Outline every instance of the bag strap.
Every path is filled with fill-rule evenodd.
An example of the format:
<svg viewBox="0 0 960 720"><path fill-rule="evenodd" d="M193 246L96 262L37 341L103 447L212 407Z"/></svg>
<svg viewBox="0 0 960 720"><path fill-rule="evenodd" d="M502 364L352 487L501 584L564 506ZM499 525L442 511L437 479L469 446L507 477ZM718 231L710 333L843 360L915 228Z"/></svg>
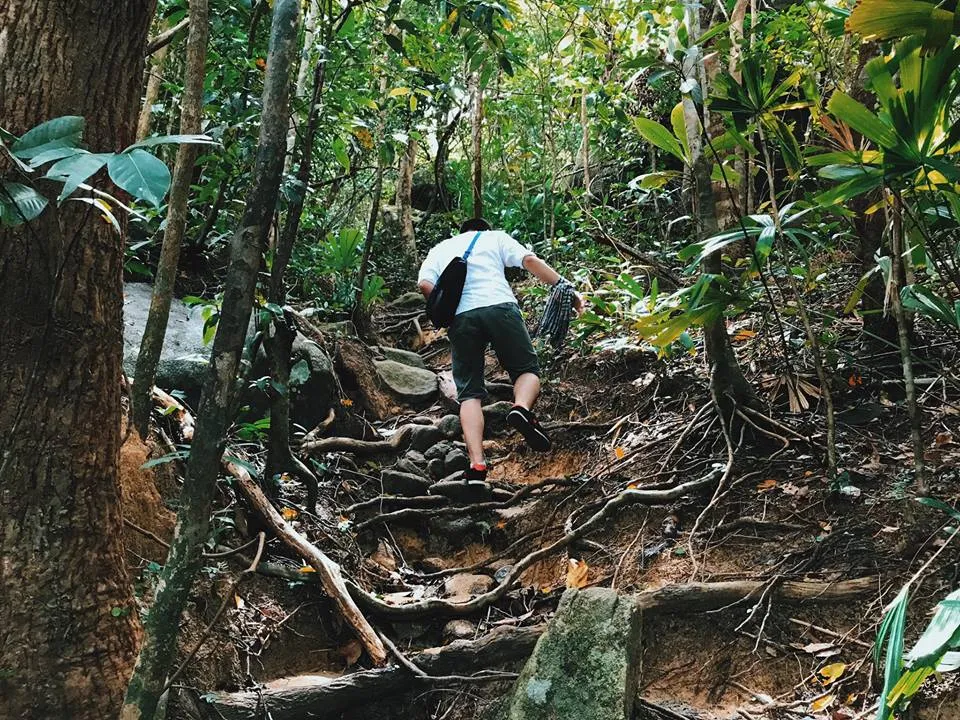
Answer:
<svg viewBox="0 0 960 720"><path fill-rule="evenodd" d="M474 247L482 232L483 231L478 231L473 238L471 242L466 251L462 257L465 262L468 259Z"/></svg>

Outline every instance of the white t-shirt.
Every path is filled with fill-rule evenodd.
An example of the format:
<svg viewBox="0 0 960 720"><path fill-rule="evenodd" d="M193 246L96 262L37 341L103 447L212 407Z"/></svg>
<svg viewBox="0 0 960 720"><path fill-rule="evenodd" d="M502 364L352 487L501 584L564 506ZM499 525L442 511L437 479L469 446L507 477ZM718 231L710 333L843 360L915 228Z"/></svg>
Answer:
<svg viewBox="0 0 960 720"><path fill-rule="evenodd" d="M481 233L467 261L467 273L464 288L456 314L460 314L473 309L509 302L517 302L504 273L505 267L522 267L523 258L534 253L503 231L489 230ZM430 250L419 271L418 282L425 281L435 284L443 271L453 258L463 256L477 231L471 231L454 236L439 243Z"/></svg>

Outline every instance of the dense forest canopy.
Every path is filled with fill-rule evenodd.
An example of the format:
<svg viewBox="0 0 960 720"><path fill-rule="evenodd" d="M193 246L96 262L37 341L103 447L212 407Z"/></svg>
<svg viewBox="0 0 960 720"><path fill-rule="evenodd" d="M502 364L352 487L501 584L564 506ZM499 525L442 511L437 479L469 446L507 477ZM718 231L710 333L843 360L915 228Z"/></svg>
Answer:
<svg viewBox="0 0 960 720"><path fill-rule="evenodd" d="M527 658L564 590L599 585L636 597L652 613L722 611L751 599L745 621L716 627L759 663L796 655L803 678L724 676L699 696L681 681L660 695L649 676L625 712L637 718L746 717L889 718L956 701L960 630L955 552L960 395L960 11L952 0L503 0L76 0L0 1L0 427L0 717L266 717L262 697L278 698L277 717L366 717L366 705L401 692L399 677L437 686L494 688L464 704L417 697L383 709L419 717L529 717L498 667ZM494 471L489 482L458 484L467 468L447 331L431 325L416 283L426 253L472 217L508 233L581 292L586 306L559 341L535 340L544 375L544 428L560 437L553 459L533 460L509 433L502 401L483 405ZM324 598L316 637L339 648L332 661L289 663L289 671L250 668L320 587ZM831 615L779 618L774 602L857 599L835 633ZM558 290L508 271L531 331ZM270 680L343 671L342 694L312 680L302 692L274 688ZM739 553L713 541L739 522L749 541ZM214 644L237 663L212 675L203 649ZM512 398L507 376L487 368L492 401ZM260 581L256 620L237 588ZM442 640L467 650L408 657ZM689 706L680 713L658 701L672 693ZM670 676L651 643L651 673ZM516 632L505 640L487 632L500 624Z"/></svg>

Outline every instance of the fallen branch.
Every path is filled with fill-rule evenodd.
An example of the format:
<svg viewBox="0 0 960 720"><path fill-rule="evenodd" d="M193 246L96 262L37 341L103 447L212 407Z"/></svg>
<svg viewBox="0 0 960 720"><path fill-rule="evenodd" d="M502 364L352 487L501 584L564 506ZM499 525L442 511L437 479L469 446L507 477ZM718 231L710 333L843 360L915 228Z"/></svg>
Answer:
<svg viewBox="0 0 960 720"><path fill-rule="evenodd" d="M245 469L226 460L224 466L237 482L238 487L251 506L265 521L282 542L303 557L318 574L325 591L338 607L345 620L352 627L374 663L379 666L386 662L387 652L379 638L351 597L342 577L340 567L321 551L292 528L273 506Z"/></svg>
<svg viewBox="0 0 960 720"><path fill-rule="evenodd" d="M397 450L408 440L413 428L420 426L410 424L403 426L388 440L381 440L369 441L346 437L325 438L301 443L299 448L300 452L312 455L318 455L329 452L351 452L357 454L370 455Z"/></svg>
<svg viewBox="0 0 960 720"><path fill-rule="evenodd" d="M205 702L192 703L199 712L187 712L190 720L257 720L268 716L275 720L299 720L303 718L335 718L345 711L409 690L412 686L410 670L399 665L385 668L357 672L338 677L307 675L273 681L258 689L232 693L222 692L205 693ZM525 628L500 627L477 641L457 640L444 647L425 650L411 657L410 661L428 674L467 673L524 659L529 655L546 626L539 625Z"/></svg>
<svg viewBox="0 0 960 720"><path fill-rule="evenodd" d="M264 716L276 720L297 720L304 717L319 719L339 717L342 713L414 688L410 669L403 664L382 669L361 671L335 678L307 675L273 681L258 689L233 693L215 692L205 694L206 703L194 703L205 715L190 711L187 715L192 720L258 720ZM407 661L429 676L456 673L469 673L525 659L547 625L521 628L501 626L476 641L458 640L445 647L426 650L410 657ZM754 595L768 585L769 581L732 581L728 582L670 585L646 591L634 597L645 614L682 615L717 610ZM866 577L840 582L786 581L773 591L773 596L796 601L837 601L875 592L876 577Z"/></svg>

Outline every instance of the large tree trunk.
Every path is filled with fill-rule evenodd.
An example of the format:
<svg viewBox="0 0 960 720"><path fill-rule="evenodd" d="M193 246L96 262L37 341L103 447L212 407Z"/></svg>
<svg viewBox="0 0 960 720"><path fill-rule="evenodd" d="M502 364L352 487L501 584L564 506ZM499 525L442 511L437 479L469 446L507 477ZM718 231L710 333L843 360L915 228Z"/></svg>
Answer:
<svg viewBox="0 0 960 720"><path fill-rule="evenodd" d="M120 407L123 240L98 215L70 202L59 215L53 210L19 228L0 230L0 397L0 718L103 718L117 715L140 633L124 555L117 469L120 438ZM53 117L76 114L86 117L85 141L92 151L118 151L134 140L143 73L143 54L154 1L78 0L71 2L0 0L0 124L17 135Z"/></svg>
<svg viewBox="0 0 960 720"><path fill-rule="evenodd" d="M171 184L165 232L148 315L137 359L132 397L134 424L142 439L147 437L152 406L152 390L164 340L175 283L181 247L188 219L188 199L198 148L197 144L186 143L179 145ZM190 25L187 43L184 77L185 86L181 104L180 134L198 134L201 128L207 45L209 30L209 10L207 0L190 0Z"/></svg>
<svg viewBox="0 0 960 720"><path fill-rule="evenodd" d="M209 536L209 519L227 428L231 419L238 370L252 310L262 249L266 244L279 192L287 127L290 73L296 52L297 29L299 22L299 0L275 0L271 38L263 96L263 111L256 163L241 225L233 238L221 314L198 410L196 428L181 497L177 523L168 558L159 579L157 596L145 623L146 635L126 697L123 718L148 720L153 717L174 655L181 614L198 568L202 546Z"/></svg>

